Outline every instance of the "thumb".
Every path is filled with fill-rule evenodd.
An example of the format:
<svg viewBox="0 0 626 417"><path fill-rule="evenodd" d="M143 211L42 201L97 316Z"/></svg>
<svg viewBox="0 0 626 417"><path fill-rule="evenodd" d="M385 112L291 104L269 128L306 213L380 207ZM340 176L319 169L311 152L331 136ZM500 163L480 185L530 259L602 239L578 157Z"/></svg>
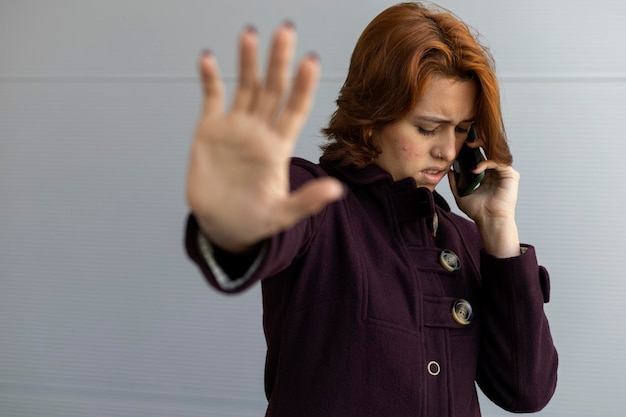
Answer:
<svg viewBox="0 0 626 417"><path fill-rule="evenodd" d="M329 204L341 198L345 195L345 186L335 178L327 177L320 179L309 181L289 196L283 208L284 211L283 216L288 227L309 216L316 214Z"/></svg>

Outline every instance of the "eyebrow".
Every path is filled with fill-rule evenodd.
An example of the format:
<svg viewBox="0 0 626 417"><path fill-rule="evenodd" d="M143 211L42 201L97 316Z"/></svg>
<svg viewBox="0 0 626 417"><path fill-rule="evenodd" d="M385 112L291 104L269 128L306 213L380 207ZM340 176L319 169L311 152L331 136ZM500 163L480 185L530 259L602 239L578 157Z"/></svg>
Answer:
<svg viewBox="0 0 626 417"><path fill-rule="evenodd" d="M446 124L451 125L454 123L450 120L441 118L434 116L414 116L412 119L415 121L423 121L441 124ZM462 121L459 123L471 123L475 122L475 118L471 118Z"/></svg>

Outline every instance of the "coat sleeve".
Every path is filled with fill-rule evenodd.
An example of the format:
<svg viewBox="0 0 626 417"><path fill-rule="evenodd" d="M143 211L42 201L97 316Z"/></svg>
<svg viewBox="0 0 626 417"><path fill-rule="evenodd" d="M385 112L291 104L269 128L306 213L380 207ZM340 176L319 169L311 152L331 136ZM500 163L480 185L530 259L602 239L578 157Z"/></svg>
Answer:
<svg viewBox="0 0 626 417"><path fill-rule="evenodd" d="M494 403L511 412L535 412L545 407L555 391L557 378L558 355L554 346L548 322L543 309L543 304L549 301L549 277L546 269L538 265L534 247L524 245L522 255L514 258L502 259L495 258L483 251L481 255L482 291L481 338L481 354L479 360L477 382L481 389Z"/></svg>
<svg viewBox="0 0 626 417"><path fill-rule="evenodd" d="M320 214L304 220L287 230L270 237L260 245L258 250L252 254L237 255L226 253L218 248L213 247L202 234L192 213L188 216L184 239L187 255L197 266L206 279L210 286L223 293L239 293L247 289L262 279L272 276L284 269L300 254L307 248L319 220L324 214L324 209ZM290 169L290 186L292 190L297 189L307 181L326 174L317 166L301 159L294 159Z"/></svg>

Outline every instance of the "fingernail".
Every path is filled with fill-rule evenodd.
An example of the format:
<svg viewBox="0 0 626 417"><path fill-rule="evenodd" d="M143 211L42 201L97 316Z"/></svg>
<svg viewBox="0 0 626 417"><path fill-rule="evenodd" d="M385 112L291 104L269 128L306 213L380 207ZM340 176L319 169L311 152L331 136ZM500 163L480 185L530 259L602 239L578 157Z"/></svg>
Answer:
<svg viewBox="0 0 626 417"><path fill-rule="evenodd" d="M257 28L253 25L252 24L248 24L247 26L246 24L244 31L248 33L257 34L258 32Z"/></svg>
<svg viewBox="0 0 626 417"><path fill-rule="evenodd" d="M213 55L213 51L210 49L206 48L201 51L201 56L204 57L208 57Z"/></svg>
<svg viewBox="0 0 626 417"><path fill-rule="evenodd" d="M311 52L307 53L307 55L309 58L319 62L320 60L320 56L315 52Z"/></svg>
<svg viewBox="0 0 626 417"><path fill-rule="evenodd" d="M295 24L290 20L286 20L283 22L283 26L289 28L293 30L297 29L296 28Z"/></svg>

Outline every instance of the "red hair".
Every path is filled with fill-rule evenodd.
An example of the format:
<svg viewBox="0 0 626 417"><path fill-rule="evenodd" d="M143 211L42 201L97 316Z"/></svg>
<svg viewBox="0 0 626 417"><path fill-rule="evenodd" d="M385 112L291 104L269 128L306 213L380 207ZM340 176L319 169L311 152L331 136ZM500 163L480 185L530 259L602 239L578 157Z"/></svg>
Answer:
<svg viewBox="0 0 626 417"><path fill-rule="evenodd" d="M501 114L499 89L493 59L487 48L480 44L467 25L444 9L429 9L418 3L401 3L386 9L371 21L361 35L353 52L347 77L336 102L337 108L323 132L331 141L322 146L323 153L322 160L336 162L339 166L355 165L361 168L372 163L380 153L372 138L372 132L407 116L414 108L433 76L441 75L476 82L478 89L475 125L479 136L485 142L485 150L489 158L501 163L512 163Z"/></svg>

